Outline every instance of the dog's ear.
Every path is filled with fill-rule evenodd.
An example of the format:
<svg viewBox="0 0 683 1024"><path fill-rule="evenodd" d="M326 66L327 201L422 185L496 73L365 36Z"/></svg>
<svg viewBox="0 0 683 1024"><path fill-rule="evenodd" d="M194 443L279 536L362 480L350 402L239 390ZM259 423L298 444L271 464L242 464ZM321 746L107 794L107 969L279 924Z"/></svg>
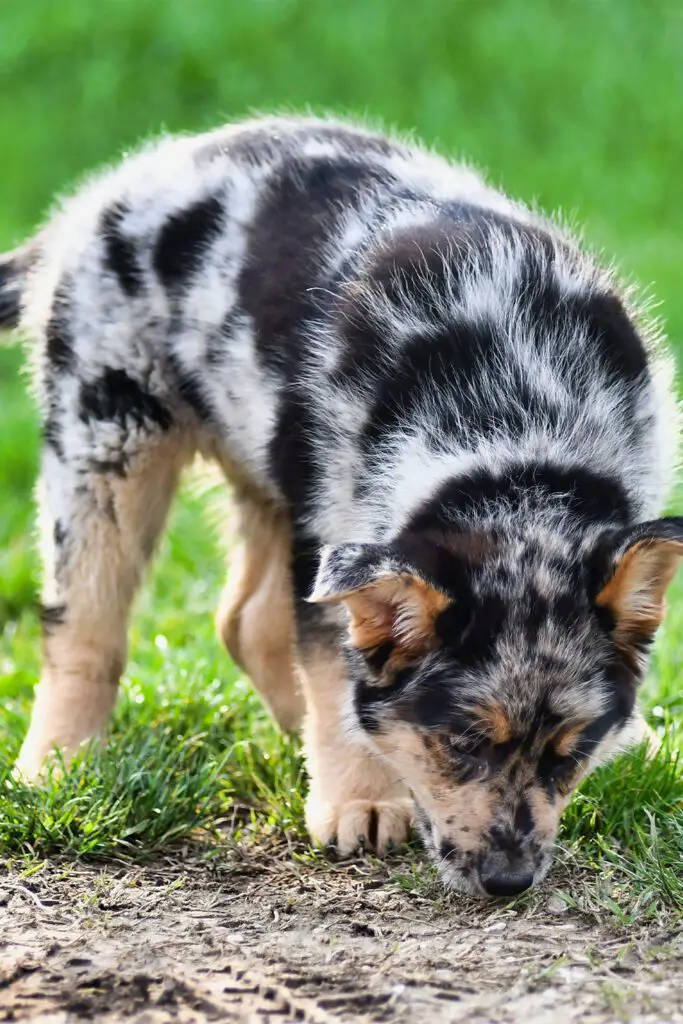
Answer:
<svg viewBox="0 0 683 1024"><path fill-rule="evenodd" d="M683 554L683 518L671 517L639 524L635 527L616 532L603 539L594 557L593 598L596 609L604 616L613 640L622 653L638 664L640 654L646 651L663 619L666 610L665 593L675 574Z"/></svg>
<svg viewBox="0 0 683 1024"><path fill-rule="evenodd" d="M361 651L371 651L390 643L406 655L418 655L439 645L435 627L437 617L451 602L447 596L432 585L386 546L374 544L346 544L335 547L324 547L314 590L308 600L314 603L344 603L350 614L349 635L353 645Z"/></svg>

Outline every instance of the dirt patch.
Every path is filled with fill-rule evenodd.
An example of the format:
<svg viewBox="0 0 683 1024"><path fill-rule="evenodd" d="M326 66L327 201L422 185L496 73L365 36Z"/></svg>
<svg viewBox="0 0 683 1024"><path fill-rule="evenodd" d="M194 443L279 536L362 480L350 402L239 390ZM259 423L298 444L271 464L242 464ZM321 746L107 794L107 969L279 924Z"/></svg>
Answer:
<svg viewBox="0 0 683 1024"><path fill-rule="evenodd" d="M516 1021L609 1024L616 1021L683 1022L683 930L616 929L568 909L549 887L523 907L487 907L451 896L438 902L399 888L386 870L360 862L322 869L235 849L217 864L200 866L181 855L148 868L48 865L28 879L10 871L0 881L0 1021L36 1021L53 1024L90 1020L142 1024L221 1021L284 1022L410 1022L491 1024Z"/></svg>

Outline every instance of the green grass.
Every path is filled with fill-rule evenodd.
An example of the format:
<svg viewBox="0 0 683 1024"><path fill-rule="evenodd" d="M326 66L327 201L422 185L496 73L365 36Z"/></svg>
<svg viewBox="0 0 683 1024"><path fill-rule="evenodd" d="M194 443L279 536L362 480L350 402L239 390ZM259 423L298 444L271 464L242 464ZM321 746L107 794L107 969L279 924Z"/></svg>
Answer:
<svg viewBox="0 0 683 1024"><path fill-rule="evenodd" d="M3 165L0 177L0 244L15 244L40 221L53 196L95 165L111 159L151 131L202 128L255 109L314 107L369 116L417 133L444 151L465 155L515 194L569 214L585 226L588 239L617 259L626 274L653 288L674 344L683 336L683 303L678 286L683 265L683 206L680 202L683 108L683 11L669 0L566 0L424 0L417 6L407 0L243 0L229 5L213 0L191 5L182 0L31 1L0 12L0 60L10 101L0 106ZM108 749L88 753L69 776L34 792L13 782L8 772L26 725L39 659L39 637L35 610L38 569L32 538L31 494L37 461L37 422L20 377L18 351L0 350L0 843L8 856L146 856L192 833L236 820L302 834L302 775L297 746L277 737L247 684L231 666L214 637L212 617L224 571L223 558L194 489L185 489L133 621L130 657ZM683 909L683 773L675 760L663 755L651 762L638 753L599 772L585 785L566 815L562 858L568 867L567 900L624 915L676 913ZM678 582L643 700L655 725L669 726L669 748L680 742L683 587ZM404 871L403 885L432 877L416 853Z"/></svg>

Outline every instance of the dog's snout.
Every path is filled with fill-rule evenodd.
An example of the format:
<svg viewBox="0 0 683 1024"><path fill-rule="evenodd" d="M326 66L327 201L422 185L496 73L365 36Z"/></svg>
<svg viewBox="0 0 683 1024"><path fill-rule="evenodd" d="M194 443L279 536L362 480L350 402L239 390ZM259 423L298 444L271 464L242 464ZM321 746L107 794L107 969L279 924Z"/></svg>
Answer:
<svg viewBox="0 0 683 1024"><path fill-rule="evenodd" d="M513 828L494 825L491 829L488 838L491 850L498 852L503 852L512 855L519 853L522 846L522 842L521 838L517 836Z"/></svg>
<svg viewBox="0 0 683 1024"><path fill-rule="evenodd" d="M525 867L518 869L503 869L483 870L480 877L481 885L487 894L494 897L512 897L528 889L533 885L534 877L534 872Z"/></svg>

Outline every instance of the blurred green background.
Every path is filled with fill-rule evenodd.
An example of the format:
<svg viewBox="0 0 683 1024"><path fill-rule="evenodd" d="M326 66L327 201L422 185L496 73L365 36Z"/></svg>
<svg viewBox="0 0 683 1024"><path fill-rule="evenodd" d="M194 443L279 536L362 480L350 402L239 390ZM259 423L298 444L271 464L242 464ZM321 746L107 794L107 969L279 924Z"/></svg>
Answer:
<svg viewBox="0 0 683 1024"><path fill-rule="evenodd" d="M114 159L152 131L203 129L257 110L313 108L365 116L418 134L442 151L463 156L481 166L513 194L563 212L584 226L587 238L655 294L675 346L683 336L683 304L678 283L683 265L683 4L675 0L212 0L5 0L0 7L0 67L3 78L0 105L0 247L18 243L43 218L54 196L99 164ZM19 350L0 347L0 623L29 607L35 599L35 562L30 535L30 491L35 473L38 427L18 371Z"/></svg>
<svg viewBox="0 0 683 1024"><path fill-rule="evenodd" d="M5 0L0 15L0 66L3 76L0 129L3 146L0 180L0 242L9 246L39 220L54 195L88 170L116 156L151 131L201 129L254 110L311 106L378 118L401 129L412 129L444 151L462 154L486 168L513 193L576 214L593 242L605 247L646 284L654 283L674 335L683 336L683 305L676 296L683 237L683 4L674 0L218 0Z"/></svg>

